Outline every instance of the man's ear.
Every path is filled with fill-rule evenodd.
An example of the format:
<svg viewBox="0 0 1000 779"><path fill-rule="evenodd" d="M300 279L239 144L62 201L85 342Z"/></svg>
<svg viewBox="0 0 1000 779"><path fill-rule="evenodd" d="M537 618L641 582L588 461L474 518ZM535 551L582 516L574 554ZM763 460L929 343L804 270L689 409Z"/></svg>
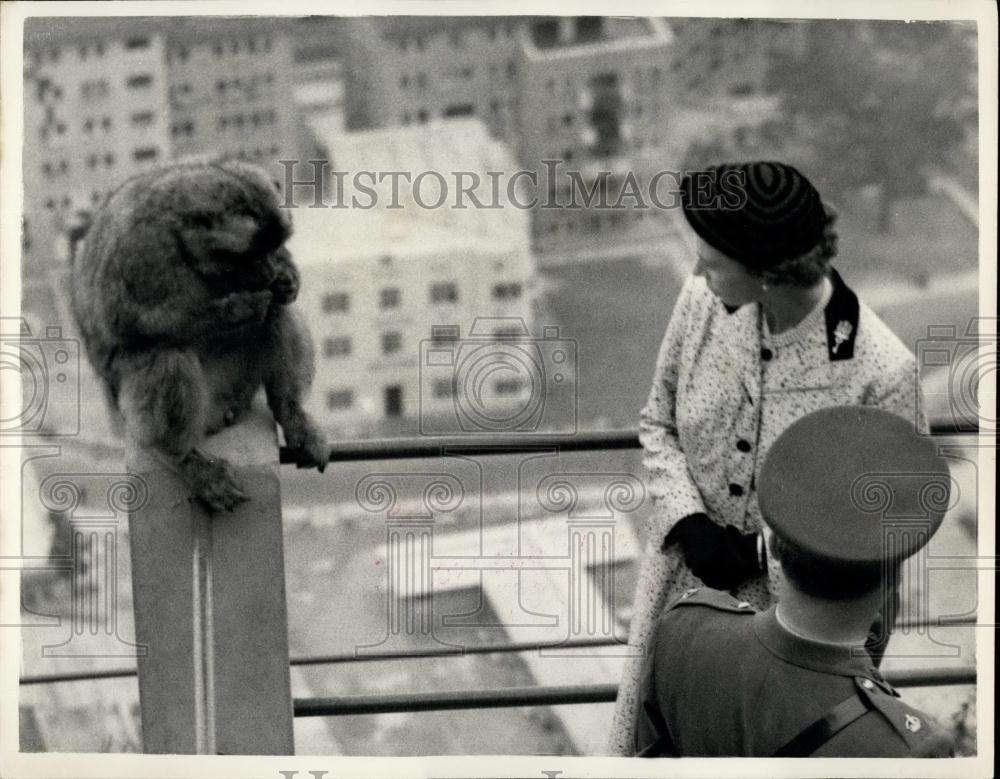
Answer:
<svg viewBox="0 0 1000 779"><path fill-rule="evenodd" d="M781 558L777 549L776 536L765 523L762 527L762 532L763 534L768 556L781 563Z"/></svg>

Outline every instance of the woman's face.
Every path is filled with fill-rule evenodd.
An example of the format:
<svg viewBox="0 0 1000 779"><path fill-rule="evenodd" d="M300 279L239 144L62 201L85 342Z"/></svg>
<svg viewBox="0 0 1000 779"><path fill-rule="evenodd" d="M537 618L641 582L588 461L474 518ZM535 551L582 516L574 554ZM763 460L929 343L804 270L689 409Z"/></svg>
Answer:
<svg viewBox="0 0 1000 779"><path fill-rule="evenodd" d="M699 237L695 235L695 247L697 258L694 274L705 277L708 288L728 306L737 307L759 300L764 294L760 277L753 274L744 266L711 246Z"/></svg>

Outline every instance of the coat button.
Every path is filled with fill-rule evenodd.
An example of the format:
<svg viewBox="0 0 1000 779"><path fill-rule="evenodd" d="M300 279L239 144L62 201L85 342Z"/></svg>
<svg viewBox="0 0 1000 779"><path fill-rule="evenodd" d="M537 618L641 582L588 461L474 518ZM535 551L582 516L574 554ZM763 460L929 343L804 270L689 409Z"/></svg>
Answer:
<svg viewBox="0 0 1000 779"><path fill-rule="evenodd" d="M751 445L747 440L741 439L737 441L736 447L740 451L746 453L751 451Z"/></svg>
<svg viewBox="0 0 1000 779"><path fill-rule="evenodd" d="M729 491L731 496L737 497L742 496L744 491L741 485L733 483L729 485Z"/></svg>
<svg viewBox="0 0 1000 779"><path fill-rule="evenodd" d="M868 679L864 679L861 684L865 689L869 690L873 689L875 685L872 681Z"/></svg>
<svg viewBox="0 0 1000 779"><path fill-rule="evenodd" d="M763 348L760 353L763 360L767 361L771 360L773 356L773 352L767 348Z"/></svg>

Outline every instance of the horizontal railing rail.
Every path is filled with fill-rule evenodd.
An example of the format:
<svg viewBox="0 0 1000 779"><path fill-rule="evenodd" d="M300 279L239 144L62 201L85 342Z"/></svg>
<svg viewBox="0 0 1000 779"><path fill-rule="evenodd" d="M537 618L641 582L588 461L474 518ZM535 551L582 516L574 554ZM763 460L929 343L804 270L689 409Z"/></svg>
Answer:
<svg viewBox="0 0 1000 779"><path fill-rule="evenodd" d="M433 711L444 710L607 703L615 701L617 696L617 685L613 684L503 688L492 690L453 691L378 695L356 695L294 699L294 717L336 716ZM895 687L946 686L976 683L976 668L959 666L890 672L883 674L887 681Z"/></svg>
<svg viewBox="0 0 1000 779"><path fill-rule="evenodd" d="M415 649L385 653L368 653L361 655L350 652L299 656L290 659L290 666L297 667L334 664L457 657L485 654L517 653L534 651L597 648L625 643L605 636L587 638L580 638L558 643L520 642L505 642L485 643L472 646L426 650ZM134 677L137 672L135 668L118 668L75 672L28 675L21 678L20 685L31 685ZM896 631L937 627L968 627L978 625L975 615L938 617L927 621L913 619L901 620L895 626Z"/></svg>
<svg viewBox="0 0 1000 779"><path fill-rule="evenodd" d="M508 434L487 434L360 440L334 443L331 447L330 462L343 462L440 457L449 450L461 450L462 455L506 455L535 452L546 449L557 449L561 452L572 452L635 449L640 447L638 430L633 429L623 430L533 434L528 433ZM971 435L980 433L977 425L938 421L931 423L929 433L934 436ZM280 455L282 464L293 464L297 462L294 450L282 447Z"/></svg>

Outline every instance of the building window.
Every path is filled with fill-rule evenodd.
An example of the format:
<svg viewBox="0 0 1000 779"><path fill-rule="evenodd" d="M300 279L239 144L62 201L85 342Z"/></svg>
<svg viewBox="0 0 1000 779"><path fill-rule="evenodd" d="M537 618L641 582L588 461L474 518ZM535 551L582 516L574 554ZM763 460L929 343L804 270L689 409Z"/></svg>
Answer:
<svg viewBox="0 0 1000 779"><path fill-rule="evenodd" d="M514 378L502 379L497 380L494 386L496 394L503 397L509 397L519 395L524 387L522 380Z"/></svg>
<svg viewBox="0 0 1000 779"><path fill-rule="evenodd" d="M420 123L427 123L429 116L427 109L422 109L418 111L417 118Z"/></svg>
<svg viewBox="0 0 1000 779"><path fill-rule="evenodd" d="M139 50L148 48L150 44L150 39L146 37L134 37L126 40L124 45L126 50Z"/></svg>
<svg viewBox="0 0 1000 779"><path fill-rule="evenodd" d="M431 338L433 344L436 346L457 342L459 339L459 330L458 326L448 325L443 326L433 326Z"/></svg>
<svg viewBox="0 0 1000 779"><path fill-rule="evenodd" d="M132 124L136 127L147 128L152 126L154 122L154 113L150 111L132 113L131 120Z"/></svg>
<svg viewBox="0 0 1000 779"><path fill-rule="evenodd" d="M454 117L471 116L475 114L475 108L473 104L455 104L445 108L443 113L445 117Z"/></svg>
<svg viewBox="0 0 1000 779"><path fill-rule="evenodd" d="M353 390L347 389L342 389L338 390L331 390L327 392L326 400L327 408L331 410L337 410L350 408L354 402L354 395Z"/></svg>
<svg viewBox="0 0 1000 779"><path fill-rule="evenodd" d="M379 308L386 309L397 308L400 304L400 288L384 288L380 290L379 297Z"/></svg>
<svg viewBox="0 0 1000 779"><path fill-rule="evenodd" d="M149 74L139 74L128 78L126 83L129 89L142 89L149 88L152 84L152 76Z"/></svg>
<svg viewBox="0 0 1000 779"><path fill-rule="evenodd" d="M434 380L432 390L434 399L445 399L454 397L455 378L440 378Z"/></svg>
<svg viewBox="0 0 1000 779"><path fill-rule="evenodd" d="M494 300L515 300L520 298L522 294L522 285L519 283L505 283L494 285L492 292Z"/></svg>
<svg viewBox="0 0 1000 779"><path fill-rule="evenodd" d="M497 327L494 331L494 338L500 340L506 340L517 339L525 335L522 327L517 325L504 325L506 326Z"/></svg>
<svg viewBox="0 0 1000 779"><path fill-rule="evenodd" d="M323 296L322 303L322 309L324 313L343 313L349 311L349 295L346 293L329 293Z"/></svg>
<svg viewBox="0 0 1000 779"><path fill-rule="evenodd" d="M403 400L402 387L398 385L392 385L384 388L384 404L385 416L389 418L400 417L403 415Z"/></svg>
<svg viewBox="0 0 1000 779"><path fill-rule="evenodd" d="M381 337L382 351L385 355L397 353L402 349L402 335L399 331L384 332Z"/></svg>
<svg viewBox="0 0 1000 779"><path fill-rule="evenodd" d="M430 303L454 303L458 301L458 289L456 284L452 282L432 284L430 288Z"/></svg>
<svg viewBox="0 0 1000 779"><path fill-rule="evenodd" d="M135 161L140 162L151 161L156 159L158 155L158 150L154 147L144 147L133 150L133 157Z"/></svg>
<svg viewBox="0 0 1000 779"><path fill-rule="evenodd" d="M173 136L191 136L194 132L194 123L189 120L187 121L174 123L171 128L171 132Z"/></svg>
<svg viewBox="0 0 1000 779"><path fill-rule="evenodd" d="M109 83L105 80L90 80L84 81L81 85L81 96L85 99L92 99L106 97L109 92Z"/></svg>
<svg viewBox="0 0 1000 779"><path fill-rule="evenodd" d="M352 350L352 342L350 336L339 336L324 339L323 346L324 356L328 358L341 357L350 355Z"/></svg>

